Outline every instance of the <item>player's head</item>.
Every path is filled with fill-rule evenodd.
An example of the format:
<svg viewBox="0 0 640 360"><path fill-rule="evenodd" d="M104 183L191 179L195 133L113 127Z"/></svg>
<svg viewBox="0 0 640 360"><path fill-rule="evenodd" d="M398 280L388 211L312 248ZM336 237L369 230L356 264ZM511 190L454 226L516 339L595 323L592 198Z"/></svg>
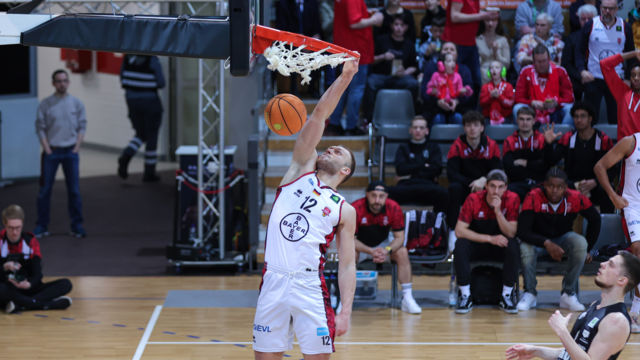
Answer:
<svg viewBox="0 0 640 360"><path fill-rule="evenodd" d="M25 215L23 209L18 205L10 205L2 211L2 223L6 231L7 237L10 242L14 243L20 240L20 236L22 232L24 220Z"/></svg>
<svg viewBox="0 0 640 360"><path fill-rule="evenodd" d="M585 103L580 101L576 101L572 107L570 113L573 119L576 130L580 131L593 126L593 124L597 121L595 113L592 107Z"/></svg>
<svg viewBox="0 0 640 360"><path fill-rule="evenodd" d="M409 129L409 132L411 136L412 141L417 142L421 142L426 139L429 133L428 123L426 119L421 115L417 115L411 120L411 125Z"/></svg>
<svg viewBox="0 0 640 360"><path fill-rule="evenodd" d="M383 208L388 197L388 190L385 184L381 181L372 181L368 186L366 190L366 196L367 204L369 209L373 214L377 214L381 212Z"/></svg>
<svg viewBox="0 0 640 360"><path fill-rule="evenodd" d="M484 118L482 114L476 111L467 111L463 116L462 121L465 134L468 140L472 140L480 138L480 137L484 131Z"/></svg>
<svg viewBox="0 0 640 360"><path fill-rule="evenodd" d="M607 261L600 264L599 270L594 280L596 285L601 288L606 289L612 288L617 286L621 288L623 294L635 288L640 280L640 259L626 251L620 251L617 255L612 257Z"/></svg>
<svg viewBox="0 0 640 360"><path fill-rule="evenodd" d="M486 183L485 187L487 191L487 199L494 196L501 197L507 189L508 179L506 174L503 170L499 169L494 169L489 172L486 177Z"/></svg>
<svg viewBox="0 0 640 360"><path fill-rule="evenodd" d="M68 88L69 84L69 76L67 71L60 69L53 71L52 78L52 84L56 90L57 93L61 94L65 94Z"/></svg>
<svg viewBox="0 0 640 360"><path fill-rule="evenodd" d="M316 164L316 168L331 175L340 174L343 178L340 184L345 182L352 176L356 166L356 162L355 157L352 151L344 146L340 145L330 147L318 157Z"/></svg>
<svg viewBox="0 0 640 360"><path fill-rule="evenodd" d="M566 192L567 186L567 176L565 172L558 167L553 167L547 171L543 185L544 192L549 202L555 204L560 202L564 196Z"/></svg>
<svg viewBox="0 0 640 360"><path fill-rule="evenodd" d="M516 118L516 122L519 130L521 134L522 133L528 134L532 131L535 124L535 111L531 107L527 106L523 106L517 111Z"/></svg>

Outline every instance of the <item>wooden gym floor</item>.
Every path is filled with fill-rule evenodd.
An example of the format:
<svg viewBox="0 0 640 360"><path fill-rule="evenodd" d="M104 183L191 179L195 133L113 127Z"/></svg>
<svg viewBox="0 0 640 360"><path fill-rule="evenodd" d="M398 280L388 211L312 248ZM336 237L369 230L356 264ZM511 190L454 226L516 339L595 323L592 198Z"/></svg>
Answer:
<svg viewBox="0 0 640 360"><path fill-rule="evenodd" d="M162 308L168 290L256 290L260 282L260 276L241 275L228 277L73 277L73 305L65 311L39 311L0 316L1 359L252 359L251 339L254 308ZM337 339L334 359L372 360L381 359L502 359L509 344L520 342L560 344L546 323L553 309L542 309L511 315L505 314L497 309L476 307L469 315L458 315L449 309L428 308L420 315L409 315L395 309L377 308L355 310L352 317L352 327L348 334ZM414 280L414 289L448 289L448 276L416 276ZM640 335L632 335L620 359L640 359ZM539 278L539 290L559 289L561 277L545 276ZM584 290L596 290L592 277L582 277L580 287ZM295 345L285 358L302 359L299 348ZM379 289L389 289L390 276L380 276Z"/></svg>

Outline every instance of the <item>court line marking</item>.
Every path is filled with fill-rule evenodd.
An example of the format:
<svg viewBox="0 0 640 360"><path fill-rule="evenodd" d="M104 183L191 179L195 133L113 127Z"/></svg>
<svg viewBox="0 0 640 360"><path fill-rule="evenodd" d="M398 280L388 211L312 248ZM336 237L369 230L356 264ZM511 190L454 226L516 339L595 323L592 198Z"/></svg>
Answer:
<svg viewBox="0 0 640 360"><path fill-rule="evenodd" d="M404 346L408 345L421 346L507 346L517 344L517 342L501 342L497 343L493 342L335 342L334 345L369 345ZM250 342L215 342L211 341L205 342L168 342L154 341L152 342L148 342L149 345L235 345L239 344L246 345L250 345L254 343ZM527 344L538 345L544 345L559 346L563 343L555 342L527 342ZM627 343L626 346L636 346L640 345L640 342L635 342L631 343ZM299 344L296 341L295 344Z"/></svg>
<svg viewBox="0 0 640 360"><path fill-rule="evenodd" d="M134 355L132 360L139 360L144 352L146 346L149 342L149 338L151 334L159 316L162 309L162 305L156 305L148 323Z"/></svg>

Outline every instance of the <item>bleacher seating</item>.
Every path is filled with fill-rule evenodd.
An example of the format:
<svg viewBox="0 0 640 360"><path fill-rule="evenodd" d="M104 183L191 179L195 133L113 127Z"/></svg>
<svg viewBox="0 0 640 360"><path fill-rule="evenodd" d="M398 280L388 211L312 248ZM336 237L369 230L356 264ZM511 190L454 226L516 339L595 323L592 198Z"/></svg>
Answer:
<svg viewBox="0 0 640 360"><path fill-rule="evenodd" d="M594 125L594 129L595 128L601 131L611 138L614 142L617 141L617 125L611 124L599 123Z"/></svg>
<svg viewBox="0 0 640 360"><path fill-rule="evenodd" d="M462 125L452 124L439 124L433 126L430 131L429 140L433 142L438 144L442 152L443 158L443 164L446 163L447 155L453 141L462 134L464 133L464 129Z"/></svg>
<svg viewBox="0 0 640 360"><path fill-rule="evenodd" d="M596 242L594 245L594 249L600 249L605 246L610 245L620 245L626 243L626 238L622 228L621 215L617 214L611 214L603 213L601 216L601 228ZM586 234L587 223L586 220L583 224L583 234Z"/></svg>

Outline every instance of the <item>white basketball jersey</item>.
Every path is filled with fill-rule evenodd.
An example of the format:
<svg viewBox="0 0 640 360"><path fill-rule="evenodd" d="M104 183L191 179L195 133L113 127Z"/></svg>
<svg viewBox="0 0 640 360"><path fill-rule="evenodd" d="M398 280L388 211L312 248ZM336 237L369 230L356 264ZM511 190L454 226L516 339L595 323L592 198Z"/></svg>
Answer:
<svg viewBox="0 0 640 360"><path fill-rule="evenodd" d="M328 186L321 183L314 171L303 175L292 182L278 188L276 196L269 219L265 244L265 261L267 268L271 265L285 271L291 271L320 270L321 257L325 252L333 238L340 219L342 206L344 198Z"/></svg>
<svg viewBox="0 0 640 360"><path fill-rule="evenodd" d="M600 61L610 56L621 53L624 49L625 41L624 22L620 17L616 17L616 22L611 28L607 28L602 22L599 16L593 18L593 25L589 40L588 47L589 51L587 69L593 74L595 78L603 79L602 72L600 66ZM623 76L622 63L615 68L619 76Z"/></svg>
<svg viewBox="0 0 640 360"><path fill-rule="evenodd" d="M622 196L624 198L629 202L629 206L636 208L640 203L640 140L639 142L640 133L634 133L635 143L635 148L631 155L624 160L624 184Z"/></svg>

